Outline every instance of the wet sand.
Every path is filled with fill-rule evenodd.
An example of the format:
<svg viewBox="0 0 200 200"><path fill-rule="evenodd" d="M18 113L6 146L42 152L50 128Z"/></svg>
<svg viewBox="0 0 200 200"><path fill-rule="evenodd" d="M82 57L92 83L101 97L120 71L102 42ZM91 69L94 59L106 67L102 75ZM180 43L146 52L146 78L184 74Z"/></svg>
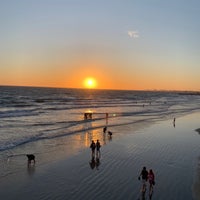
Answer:
<svg viewBox="0 0 200 200"><path fill-rule="evenodd" d="M66 199L75 200L80 200L84 199L89 200L125 200L142 199L140 191L141 183L137 178L143 166L154 169L156 179L156 183L153 194L152 199L159 200L169 200L200 199L200 195L198 190L200 187L200 174L199 165L200 151L199 147L200 141L200 136L195 130L199 128L200 113L194 113L183 117L177 118L175 126L173 124L173 119L165 121L158 121L151 125L146 124L137 128L135 124L108 128L113 132L112 140L102 133L102 130L98 130L82 135L72 136L65 147L59 146L57 141L52 151L42 154L38 154L35 165L28 166L24 156L19 156L14 158L10 158L1 168L9 167L9 172L2 176L0 182L0 198L8 200L20 199L39 200L53 199L60 200ZM99 138L102 145L100 158L91 163L91 153L89 146L91 138L95 139ZM145 195L145 200L149 199L148 189ZM45 145L45 141L40 145ZM20 147L22 152L24 147Z"/></svg>

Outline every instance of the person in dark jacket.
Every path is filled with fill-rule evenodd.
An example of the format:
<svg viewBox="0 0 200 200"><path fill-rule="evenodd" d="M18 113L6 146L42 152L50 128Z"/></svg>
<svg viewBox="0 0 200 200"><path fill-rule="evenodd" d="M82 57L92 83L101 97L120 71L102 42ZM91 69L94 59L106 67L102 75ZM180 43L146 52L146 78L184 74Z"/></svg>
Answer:
<svg viewBox="0 0 200 200"><path fill-rule="evenodd" d="M92 142L90 146L92 153L92 158L96 157L95 156L95 153L96 145L93 139Z"/></svg>
<svg viewBox="0 0 200 200"><path fill-rule="evenodd" d="M100 151L101 145L99 141L100 140L97 140L96 145L96 156L99 157L100 155Z"/></svg>

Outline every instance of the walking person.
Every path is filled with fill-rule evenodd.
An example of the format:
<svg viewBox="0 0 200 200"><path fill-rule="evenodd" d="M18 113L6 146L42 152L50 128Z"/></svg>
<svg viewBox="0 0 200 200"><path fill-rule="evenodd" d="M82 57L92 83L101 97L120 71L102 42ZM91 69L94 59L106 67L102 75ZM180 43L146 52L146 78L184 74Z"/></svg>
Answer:
<svg viewBox="0 0 200 200"><path fill-rule="evenodd" d="M92 159L96 158L95 157L95 153L96 145L93 139L92 142L90 146L92 153Z"/></svg>
<svg viewBox="0 0 200 200"><path fill-rule="evenodd" d="M96 155L98 159L100 155L100 151L101 145L99 141L100 140L97 140L96 145Z"/></svg>
<svg viewBox="0 0 200 200"><path fill-rule="evenodd" d="M152 169L150 169L148 174L149 188L149 195L150 199L151 199L153 192L153 185L155 185L155 177L154 173Z"/></svg>
<svg viewBox="0 0 200 200"><path fill-rule="evenodd" d="M146 167L143 167L143 168L138 178L139 181L141 176L142 178L142 193L145 194L146 190L146 183L148 179L148 170L147 172Z"/></svg>

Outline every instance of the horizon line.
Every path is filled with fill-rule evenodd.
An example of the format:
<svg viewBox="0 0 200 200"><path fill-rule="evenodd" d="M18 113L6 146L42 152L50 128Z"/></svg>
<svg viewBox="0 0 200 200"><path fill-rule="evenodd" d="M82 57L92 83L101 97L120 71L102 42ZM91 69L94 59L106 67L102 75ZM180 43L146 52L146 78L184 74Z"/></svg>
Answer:
<svg viewBox="0 0 200 200"><path fill-rule="evenodd" d="M126 91L144 91L161 92L192 92L196 93L194 92L200 93L200 90L188 90L182 89L184 90L180 90L172 89L174 90L168 89L116 89L108 88L110 89L98 88L81 88L65 87L48 86L41 86L33 85L35 86L25 85L1 85L0 83L0 87L27 87L32 88L30 87L35 88L48 88L57 89L55 88L60 89L73 89L90 90L108 90L123 91L123 90Z"/></svg>

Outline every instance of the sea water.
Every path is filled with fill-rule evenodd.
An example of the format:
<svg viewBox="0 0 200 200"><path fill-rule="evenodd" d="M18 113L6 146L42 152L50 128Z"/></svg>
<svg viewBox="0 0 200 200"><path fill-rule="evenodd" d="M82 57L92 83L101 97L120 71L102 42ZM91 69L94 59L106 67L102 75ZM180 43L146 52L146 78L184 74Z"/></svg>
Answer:
<svg viewBox="0 0 200 200"><path fill-rule="evenodd" d="M28 153L43 154L51 152L53 154L56 147L63 144L66 152L73 151L74 147L76 150L80 148L88 147L91 139L82 134L91 130L95 134L101 133L104 126L111 127L130 124L142 124L150 122L154 122L160 120L176 118L180 116L200 109L200 97L199 93L151 91L135 91L78 89L45 88L29 87L14 87L0 86L0 93L0 161L1 165L7 165L10 160L20 158ZM1 176L6 176L9 172L8 167L1 166ZM84 113L92 113L92 119L84 119ZM73 149L70 145L70 149L66 150L67 146L73 143L74 141Z"/></svg>

